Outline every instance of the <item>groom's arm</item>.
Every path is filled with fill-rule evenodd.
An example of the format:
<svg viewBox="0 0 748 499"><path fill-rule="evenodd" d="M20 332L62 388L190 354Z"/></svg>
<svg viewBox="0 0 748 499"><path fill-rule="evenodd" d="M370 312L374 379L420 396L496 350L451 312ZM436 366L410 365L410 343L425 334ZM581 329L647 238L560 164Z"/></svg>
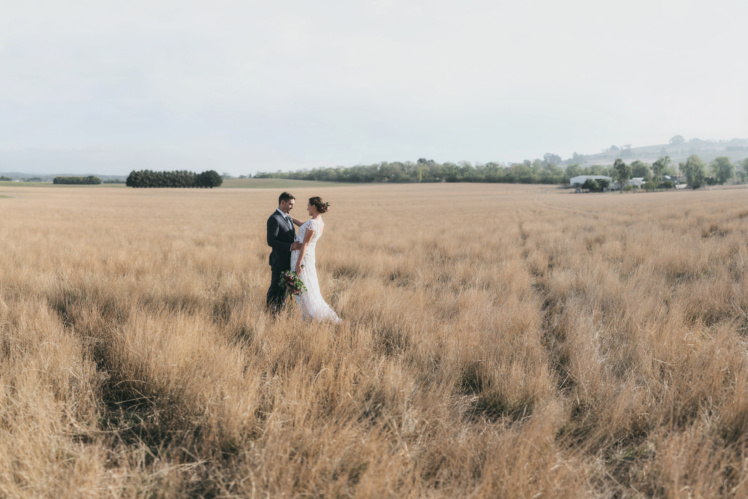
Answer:
<svg viewBox="0 0 748 499"><path fill-rule="evenodd" d="M292 250L292 244L278 239L280 228L279 222L275 216L271 216L268 220L267 225L267 244L272 248L280 251L289 252Z"/></svg>

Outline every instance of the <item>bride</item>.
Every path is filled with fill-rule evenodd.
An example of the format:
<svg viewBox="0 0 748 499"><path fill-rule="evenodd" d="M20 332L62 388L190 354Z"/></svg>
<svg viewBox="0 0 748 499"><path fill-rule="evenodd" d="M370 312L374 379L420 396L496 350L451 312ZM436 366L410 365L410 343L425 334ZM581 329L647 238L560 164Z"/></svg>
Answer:
<svg viewBox="0 0 748 499"><path fill-rule="evenodd" d="M340 319L330 306L326 303L321 294L315 264L315 247L324 230L325 225L321 215L329 209L329 203L324 203L320 197L311 197L306 210L312 218L303 223L294 217L293 221L299 228L295 241L301 243L301 249L292 251L291 256L291 267L299 276L308 290L295 298L301 309L304 319L328 320L339 323Z"/></svg>

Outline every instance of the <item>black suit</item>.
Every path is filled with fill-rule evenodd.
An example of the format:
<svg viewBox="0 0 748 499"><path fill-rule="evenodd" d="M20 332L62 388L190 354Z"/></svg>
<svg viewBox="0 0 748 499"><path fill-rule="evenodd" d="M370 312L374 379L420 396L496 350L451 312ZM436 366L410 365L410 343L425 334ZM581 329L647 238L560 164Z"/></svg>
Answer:
<svg viewBox="0 0 748 499"><path fill-rule="evenodd" d="M284 305L285 299L285 293L278 285L282 272L290 270L291 249L295 236L295 228L293 223L289 218L285 219L277 209L269 218L267 222L267 243L272 249L269 260L272 277L271 284L268 290L266 302L267 307L276 312L279 307Z"/></svg>

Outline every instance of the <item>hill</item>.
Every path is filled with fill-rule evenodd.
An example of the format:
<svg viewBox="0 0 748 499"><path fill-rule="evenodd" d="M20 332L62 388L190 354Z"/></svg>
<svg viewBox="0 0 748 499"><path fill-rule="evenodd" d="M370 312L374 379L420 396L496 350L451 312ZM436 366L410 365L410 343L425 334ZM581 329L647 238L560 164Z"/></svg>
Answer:
<svg viewBox="0 0 748 499"><path fill-rule="evenodd" d="M564 160L562 164L577 164L581 166L590 165L608 165L613 163L618 157L628 162L638 160L650 163L663 156L670 156L674 162L684 161L689 156L695 154L707 163L719 156L728 156L733 163L748 158L748 139L714 140L703 140L695 137L687 141L680 136L675 136L666 144L658 144L646 146L633 147L629 144L621 146L612 146L597 154L574 154L572 158Z"/></svg>

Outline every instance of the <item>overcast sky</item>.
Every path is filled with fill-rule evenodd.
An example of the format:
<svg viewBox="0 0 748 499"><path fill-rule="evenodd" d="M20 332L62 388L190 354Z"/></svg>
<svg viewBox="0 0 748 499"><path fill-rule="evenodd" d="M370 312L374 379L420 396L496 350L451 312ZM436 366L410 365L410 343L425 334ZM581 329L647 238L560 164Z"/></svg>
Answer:
<svg viewBox="0 0 748 499"><path fill-rule="evenodd" d="M748 138L748 70L746 63L748 4L745 0L638 0L620 1L460 0L230 1L0 0L0 171L126 174L134 168L216 170L235 174L428 158L439 161L506 162L538 157L549 151L568 158L573 152L594 153L613 144L646 145L667 142L672 135L717 139Z"/></svg>

